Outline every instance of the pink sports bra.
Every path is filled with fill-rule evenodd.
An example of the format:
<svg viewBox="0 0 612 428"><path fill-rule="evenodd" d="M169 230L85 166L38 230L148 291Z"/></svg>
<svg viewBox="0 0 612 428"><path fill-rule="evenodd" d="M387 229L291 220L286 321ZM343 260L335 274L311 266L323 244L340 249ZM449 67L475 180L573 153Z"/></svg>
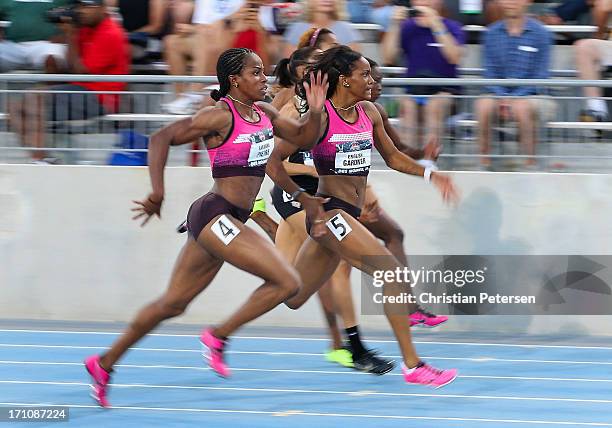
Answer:
<svg viewBox="0 0 612 428"><path fill-rule="evenodd" d="M328 116L328 127L323 137L311 152L315 166L319 175L338 175L367 176L371 165L371 150L373 143L373 126L371 121L360 104L355 107L359 118L353 123L349 123L339 116L331 102L327 99L325 106Z"/></svg>
<svg viewBox="0 0 612 428"><path fill-rule="evenodd" d="M264 176L267 161L274 147L273 130L271 121L259 107L253 105L254 110L259 114L260 120L254 123L246 121L238 112L230 99L224 97L220 99L229 105L232 115L232 127L229 135L221 145L212 149L208 149L213 178L221 178L235 176Z"/></svg>

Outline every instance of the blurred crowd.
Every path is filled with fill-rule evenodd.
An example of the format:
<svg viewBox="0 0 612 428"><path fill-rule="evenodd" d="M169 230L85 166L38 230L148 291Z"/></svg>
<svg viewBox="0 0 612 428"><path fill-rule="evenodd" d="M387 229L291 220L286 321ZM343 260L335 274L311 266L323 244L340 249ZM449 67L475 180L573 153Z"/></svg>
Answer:
<svg viewBox="0 0 612 428"><path fill-rule="evenodd" d="M483 77L502 79L547 79L551 68L551 49L556 40L545 25L587 23L598 27L593 37L575 41L576 70L580 79L599 79L606 67L612 66L611 0L571 0L545 4L534 14L530 0L306 0L295 2L276 2L267 0L0 0L0 72L31 70L47 73L67 73L107 75L128 74L134 65L146 71L148 64L164 61L171 75L214 75L219 52L231 47L248 47L260 54L270 74L280 59L287 57L299 46L346 44L358 51L362 49L362 34L352 23L378 24L379 60L384 66L406 66L406 77L453 78L466 55L466 43L480 43ZM66 83L52 87L56 93L51 97L33 93L10 103L10 125L26 146L43 147L45 122L87 118L118 110L118 95L87 92L125 90L125 84L109 82ZM527 155L535 154L537 121L553 119L554 107L544 88L532 86L493 86L486 88L474 107L481 153L488 153L492 119L513 120L518 124L520 141ZM413 86L404 89L412 97L402 98L401 115L403 123L412 129L424 129L406 137L427 141L440 137L445 121L452 110L452 96L463 93L459 86ZM161 107L169 114L190 114L202 104L204 87L200 84L175 84L173 99ZM608 109L600 87L584 87L585 103L580 120L609 122ZM466 34L464 25L487 25L487 32ZM41 150L32 153L35 160L44 161L47 155ZM490 161L484 156L481 165L486 168Z"/></svg>

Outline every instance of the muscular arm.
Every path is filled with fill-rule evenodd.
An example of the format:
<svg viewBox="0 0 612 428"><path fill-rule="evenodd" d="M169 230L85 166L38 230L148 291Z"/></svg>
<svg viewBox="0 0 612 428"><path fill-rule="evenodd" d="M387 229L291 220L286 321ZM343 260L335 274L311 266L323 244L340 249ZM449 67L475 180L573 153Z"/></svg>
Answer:
<svg viewBox="0 0 612 428"><path fill-rule="evenodd" d="M315 177L318 177L315 167L313 166L283 161L283 166L286 171L290 176L297 175L307 175Z"/></svg>
<svg viewBox="0 0 612 428"><path fill-rule="evenodd" d="M292 194L298 190L299 186L293 181L285 168L284 169L283 160L285 159L297 150L297 147L283 140L278 140L268 160L266 170L266 174L280 187L287 193Z"/></svg>
<svg viewBox="0 0 612 428"><path fill-rule="evenodd" d="M170 146L182 145L190 142L205 135L213 132L217 132L221 133L231 122L231 113L223 108L217 107L208 107L201 110L193 116L189 118L182 119L164 127L152 135L149 144L148 159L150 176L153 190L152 193L157 200L162 200L165 192L164 183L164 171L166 164Z"/></svg>
<svg viewBox="0 0 612 428"><path fill-rule="evenodd" d="M377 108L371 102L363 102L362 105L373 124L374 145L390 168L400 172L412 175L420 176L424 176L424 168L407 155L399 151L385 130L383 120Z"/></svg>
<svg viewBox="0 0 612 428"><path fill-rule="evenodd" d="M292 145L299 149L308 150L312 148L320 138L323 118L321 112L310 111L303 116L298 120L293 118L281 115L274 107L266 103L258 103L258 105L266 114L270 119L274 127L275 135L285 140L290 141Z"/></svg>

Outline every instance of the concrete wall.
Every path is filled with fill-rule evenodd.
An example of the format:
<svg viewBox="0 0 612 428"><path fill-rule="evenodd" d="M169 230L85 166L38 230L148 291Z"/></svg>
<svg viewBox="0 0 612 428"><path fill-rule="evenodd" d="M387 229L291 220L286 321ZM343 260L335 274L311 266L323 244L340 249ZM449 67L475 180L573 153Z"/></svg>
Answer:
<svg viewBox="0 0 612 428"><path fill-rule="evenodd" d="M148 171L144 168L73 166L0 165L0 318L105 321L128 321L140 307L163 291L175 258L186 237L175 232L175 226L184 219L191 202L212 185L208 168L169 168L166 173L167 194L162 221L155 219L143 229L131 220L131 200L144 197L149 189ZM414 254L610 254L612 206L612 175L485 173L454 173L455 179L462 192L463 202L455 209L443 206L436 192L420 180L389 171L374 171L370 177L384 207L404 228L408 252ZM558 332L612 334L612 317L455 317L446 329L451 330ZM218 321L238 306L261 281L226 265L211 286L178 321L198 323ZM322 319L317 301L313 300L298 312L279 307L256 322L260 325L322 326ZM364 325L371 328L386 328L384 317L361 317ZM354 273L355 302L359 302L359 277ZM271 185L267 180L261 194L266 194Z"/></svg>

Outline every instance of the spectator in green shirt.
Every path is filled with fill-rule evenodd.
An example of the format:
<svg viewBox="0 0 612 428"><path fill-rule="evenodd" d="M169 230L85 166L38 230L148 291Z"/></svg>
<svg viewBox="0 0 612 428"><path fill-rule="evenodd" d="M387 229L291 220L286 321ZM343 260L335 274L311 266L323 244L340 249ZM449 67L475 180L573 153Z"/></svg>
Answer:
<svg viewBox="0 0 612 428"><path fill-rule="evenodd" d="M69 5L69 0L0 0L0 16L11 23L0 38L0 72L7 72L19 69L26 69L43 70L47 72L57 72L63 66L67 48L61 43L62 37L57 26L47 21L45 16L47 11L56 7Z"/></svg>

